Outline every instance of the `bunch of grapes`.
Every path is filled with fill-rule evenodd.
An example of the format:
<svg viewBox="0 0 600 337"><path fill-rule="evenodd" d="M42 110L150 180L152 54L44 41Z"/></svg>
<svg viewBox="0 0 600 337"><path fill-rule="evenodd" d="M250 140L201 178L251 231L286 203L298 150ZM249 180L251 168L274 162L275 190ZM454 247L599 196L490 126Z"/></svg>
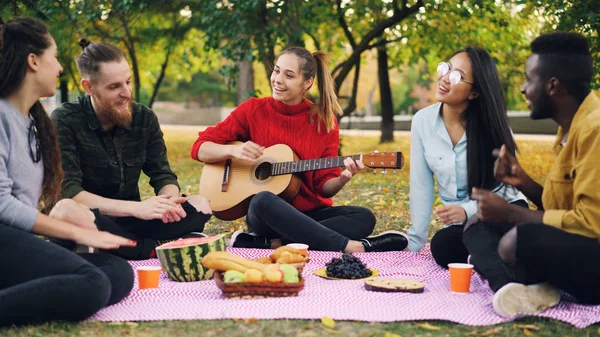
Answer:
<svg viewBox="0 0 600 337"><path fill-rule="evenodd" d="M344 253L341 258L333 258L330 262L326 264L326 272L327 276L331 277L347 279L357 279L367 277L372 275L372 271L366 267L367 266L363 263L356 257L348 253Z"/></svg>

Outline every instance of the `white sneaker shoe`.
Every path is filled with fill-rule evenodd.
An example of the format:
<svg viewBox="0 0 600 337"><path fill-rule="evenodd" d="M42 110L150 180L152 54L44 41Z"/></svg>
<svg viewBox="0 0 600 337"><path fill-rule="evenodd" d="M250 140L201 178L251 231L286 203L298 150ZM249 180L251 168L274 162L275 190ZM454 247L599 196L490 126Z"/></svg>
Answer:
<svg viewBox="0 0 600 337"><path fill-rule="evenodd" d="M492 302L494 310L500 315L506 317L511 317L520 314L536 314L556 305L560 302L560 290L546 283L536 284L527 286L519 283L508 283L497 291L494 296Z"/></svg>

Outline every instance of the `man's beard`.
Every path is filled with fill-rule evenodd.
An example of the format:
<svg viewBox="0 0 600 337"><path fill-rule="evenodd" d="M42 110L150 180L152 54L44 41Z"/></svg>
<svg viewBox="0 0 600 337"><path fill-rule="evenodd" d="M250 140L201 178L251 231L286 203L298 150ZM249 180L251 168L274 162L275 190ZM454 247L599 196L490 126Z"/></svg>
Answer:
<svg viewBox="0 0 600 337"><path fill-rule="evenodd" d="M97 108L97 112L101 119L107 122L109 122L119 127L126 127L130 125L132 121L132 102L130 101L128 102L126 110L118 110L115 106L101 102L101 100L98 100Z"/></svg>
<svg viewBox="0 0 600 337"><path fill-rule="evenodd" d="M539 120L553 117L552 116L552 103L549 96L543 91L540 96L536 101L531 103L532 104L532 108L530 116L534 120Z"/></svg>

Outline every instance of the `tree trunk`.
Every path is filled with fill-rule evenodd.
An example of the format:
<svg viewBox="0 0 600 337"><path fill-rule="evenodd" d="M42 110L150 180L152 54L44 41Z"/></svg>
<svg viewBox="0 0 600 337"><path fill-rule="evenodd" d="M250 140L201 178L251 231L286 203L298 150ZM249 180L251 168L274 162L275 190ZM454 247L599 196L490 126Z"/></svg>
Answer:
<svg viewBox="0 0 600 337"><path fill-rule="evenodd" d="M61 99L61 103L64 103L68 102L69 94L68 85L68 81L66 76L61 76L59 80L59 84Z"/></svg>
<svg viewBox="0 0 600 337"><path fill-rule="evenodd" d="M169 61L172 50L172 45L169 45L163 64L161 66L161 70L158 78L153 87L153 90L152 95L148 103L148 107L151 109L157 97L160 87L165 76L166 71Z"/></svg>
<svg viewBox="0 0 600 337"><path fill-rule="evenodd" d="M247 100L249 97L254 96L255 92L254 85L254 73L251 60L245 59L238 62L238 66L239 70L237 82L237 105L238 105Z"/></svg>
<svg viewBox="0 0 600 337"><path fill-rule="evenodd" d="M275 59L274 42L268 29L268 17L267 2L264 0L257 6L257 24L259 32L255 36L255 42L259 50L259 56L265 70L267 83L271 84L270 78Z"/></svg>
<svg viewBox="0 0 600 337"><path fill-rule="evenodd" d="M394 130L394 121L393 119L394 115L393 106L389 76L387 49L386 44L377 48L378 72L379 83L381 103L381 114L382 118L381 123L381 134L380 143L389 142L393 142L394 138L393 132Z"/></svg>
<svg viewBox="0 0 600 337"><path fill-rule="evenodd" d="M342 5L342 0L337 0L338 16L338 21L348 39L352 49L352 53L347 59L336 66L332 73L337 94L339 93L346 78L355 66L358 71L362 53L371 48L371 41L379 37L384 33L386 29L401 22L408 17L418 12L420 8L424 6L424 0L417 0L416 3L408 7L406 1L402 1L402 7L398 7L398 0L393 0L394 8L393 15L379 22L368 32L362 36L358 43L352 36L351 30L348 26L345 20L345 11ZM356 106L356 88L352 89L353 94L349 100L348 106L344 108L344 116L348 115L354 111ZM355 79L352 85L356 86L359 82Z"/></svg>
<svg viewBox="0 0 600 337"><path fill-rule="evenodd" d="M126 44L131 61L132 71L133 69L134 89L134 101L139 102L141 99L140 94L140 90L141 84L139 71L137 58L135 48L132 41Z"/></svg>

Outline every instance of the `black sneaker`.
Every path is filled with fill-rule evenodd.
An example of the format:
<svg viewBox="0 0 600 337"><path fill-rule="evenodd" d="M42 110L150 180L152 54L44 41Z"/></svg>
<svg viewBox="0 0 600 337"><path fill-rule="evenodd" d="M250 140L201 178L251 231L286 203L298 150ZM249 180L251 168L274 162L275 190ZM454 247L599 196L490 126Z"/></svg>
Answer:
<svg viewBox="0 0 600 337"><path fill-rule="evenodd" d="M250 248L267 249L271 249L271 245L270 240L265 237L252 233L247 232L239 230L234 232L231 238L230 243L230 247L241 248Z"/></svg>
<svg viewBox="0 0 600 337"><path fill-rule="evenodd" d="M209 236L205 234L200 232L191 232L184 235L179 238L171 239L160 240L156 240L157 244L157 247L164 244L180 239L195 238L205 238Z"/></svg>
<svg viewBox="0 0 600 337"><path fill-rule="evenodd" d="M408 245L408 239L405 233L397 231L386 231L376 235L372 236L362 239L361 240L366 252L398 251L404 250Z"/></svg>

